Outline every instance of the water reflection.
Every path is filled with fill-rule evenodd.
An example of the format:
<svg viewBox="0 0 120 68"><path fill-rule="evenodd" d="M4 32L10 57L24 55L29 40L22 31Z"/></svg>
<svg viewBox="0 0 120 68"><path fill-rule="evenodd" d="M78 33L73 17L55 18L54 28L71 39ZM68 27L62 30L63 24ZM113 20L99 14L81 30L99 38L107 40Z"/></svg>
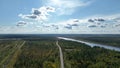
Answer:
<svg viewBox="0 0 120 68"><path fill-rule="evenodd" d="M101 47L112 50L119 51L120 53L120 48L118 47L111 46L100 44L93 43L80 40L73 39L69 38L61 37L57 37L60 39L71 41L80 42L78 43L83 43L92 47L97 46Z"/></svg>

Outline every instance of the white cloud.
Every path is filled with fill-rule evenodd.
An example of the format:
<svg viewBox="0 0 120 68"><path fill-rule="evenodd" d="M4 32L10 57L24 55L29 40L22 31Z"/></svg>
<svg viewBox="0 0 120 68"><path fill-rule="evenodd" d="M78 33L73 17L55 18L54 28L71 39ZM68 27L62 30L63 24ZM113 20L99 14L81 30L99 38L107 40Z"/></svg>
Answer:
<svg viewBox="0 0 120 68"><path fill-rule="evenodd" d="M92 30L94 26L94 29L100 30L99 29L113 28L119 27L120 23L120 18L119 14L117 15L113 15L103 16L99 16L93 17L95 16L91 17L90 17L82 19L72 19L60 22L54 23L53 24L60 26L58 27L70 29L72 30L72 28L78 28L79 31L79 28L87 27L83 30L86 30L87 28L91 29L92 27Z"/></svg>
<svg viewBox="0 0 120 68"><path fill-rule="evenodd" d="M55 12L55 8L54 8L50 6L44 6L37 9L35 8L32 8L31 14L19 14L18 16L24 19L30 19L35 20L44 21L48 19L49 14Z"/></svg>
<svg viewBox="0 0 120 68"><path fill-rule="evenodd" d="M77 7L81 7L89 5L91 2L92 1L83 2L85 1L79 0L51 0L46 4L53 6L57 8L57 13L58 11L59 15L69 15L73 13Z"/></svg>
<svg viewBox="0 0 120 68"><path fill-rule="evenodd" d="M51 20L51 23L33 23L33 21L31 25L30 23L29 26L21 28L17 27L13 29L15 30L11 29L12 31L21 32L36 33L120 33L120 14L116 14L114 15L98 15L89 17L82 19L71 19L63 21L59 22L61 21L54 23L53 24ZM35 10L37 9L33 8L31 14L34 15L38 16L41 15L41 12L38 12L38 10L40 11L44 11L44 9L39 10L41 9L39 9ZM49 16L49 12L48 12L44 14L47 16ZM26 22L22 21L20 21L22 25L23 22L23 24L26 23ZM9 31L10 28L9 28L5 31ZM51 10L53 11L49 10L50 12L54 12L53 10ZM27 24L28 25L29 22L27 22ZM30 17L29 14L28 16ZM47 9L49 9L48 7ZM23 14L22 16L24 16ZM90 21L91 20L93 21Z"/></svg>
<svg viewBox="0 0 120 68"><path fill-rule="evenodd" d="M71 25L80 23L80 20L78 19L70 19L66 21L59 22L56 24L65 25L69 25L67 24Z"/></svg>
<svg viewBox="0 0 120 68"><path fill-rule="evenodd" d="M97 25L93 24L92 25L88 25L89 28L93 28L97 27Z"/></svg>
<svg viewBox="0 0 120 68"><path fill-rule="evenodd" d="M18 24L15 26L24 26L28 23L24 21L20 21L16 23Z"/></svg>
<svg viewBox="0 0 120 68"><path fill-rule="evenodd" d="M71 8L73 8L83 6L89 5L90 2L84 2L80 0L50 0L49 6L50 5L52 5L58 7Z"/></svg>

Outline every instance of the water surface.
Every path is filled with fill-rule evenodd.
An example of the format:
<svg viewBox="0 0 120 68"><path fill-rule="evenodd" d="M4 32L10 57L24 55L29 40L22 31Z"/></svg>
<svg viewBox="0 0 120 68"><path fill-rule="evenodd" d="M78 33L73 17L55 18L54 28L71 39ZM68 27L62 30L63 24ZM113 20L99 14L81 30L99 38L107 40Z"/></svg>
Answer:
<svg viewBox="0 0 120 68"><path fill-rule="evenodd" d="M84 41L80 40L73 39L71 38L59 37L57 38L61 39L71 41L82 43L83 43L92 47L97 46L101 47L112 50L119 51L120 53L120 48L118 47L111 46L107 45L100 44L89 42Z"/></svg>

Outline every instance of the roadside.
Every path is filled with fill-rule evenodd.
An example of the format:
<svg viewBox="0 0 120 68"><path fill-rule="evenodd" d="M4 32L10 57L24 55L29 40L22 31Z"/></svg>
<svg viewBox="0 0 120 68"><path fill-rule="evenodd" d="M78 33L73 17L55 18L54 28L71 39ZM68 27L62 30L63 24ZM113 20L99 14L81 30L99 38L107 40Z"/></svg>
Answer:
<svg viewBox="0 0 120 68"><path fill-rule="evenodd" d="M58 45L58 41L56 41L56 45L57 45L59 49L60 57L61 68L64 68L64 63L62 50L59 44Z"/></svg>

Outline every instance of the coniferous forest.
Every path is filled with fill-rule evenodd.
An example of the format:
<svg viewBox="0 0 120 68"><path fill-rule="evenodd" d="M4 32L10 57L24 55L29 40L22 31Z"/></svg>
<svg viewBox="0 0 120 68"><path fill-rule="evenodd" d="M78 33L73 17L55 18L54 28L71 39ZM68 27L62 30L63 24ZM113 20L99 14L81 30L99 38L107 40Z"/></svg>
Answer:
<svg viewBox="0 0 120 68"><path fill-rule="evenodd" d="M22 39L8 40L10 39L4 40L0 40L0 68L61 68L60 65L60 56L58 47L56 46L56 42L57 40L61 48L63 53L64 65L65 68L119 68L120 66L120 52L118 51L110 50L103 48L97 46L91 47L85 44L76 42L61 40L55 37L42 37L40 38L32 38Z"/></svg>

